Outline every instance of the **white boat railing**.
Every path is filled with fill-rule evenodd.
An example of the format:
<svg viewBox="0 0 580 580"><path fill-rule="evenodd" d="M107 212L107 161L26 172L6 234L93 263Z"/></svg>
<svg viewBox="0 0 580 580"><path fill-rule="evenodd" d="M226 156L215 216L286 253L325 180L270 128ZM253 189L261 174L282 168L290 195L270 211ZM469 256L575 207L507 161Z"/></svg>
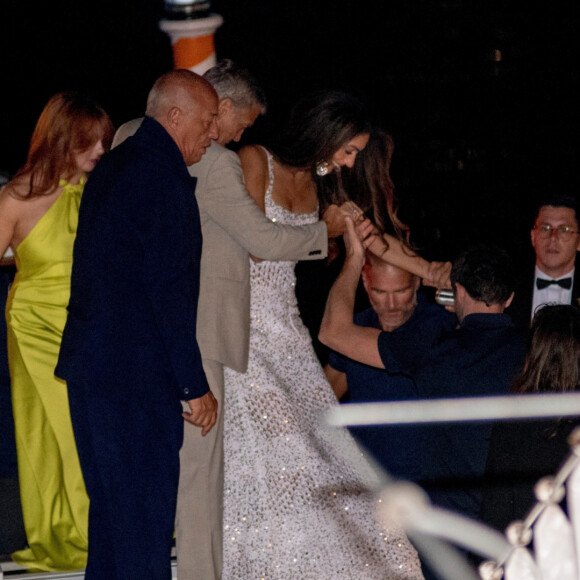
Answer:
<svg viewBox="0 0 580 580"><path fill-rule="evenodd" d="M499 580L504 577L508 580L579 580L577 555L580 551L580 533L574 534L574 528L580 530L580 431L575 431L571 437L572 452L555 476L541 481L537 487L538 503L523 521L514 523L504 535L480 523L455 513L431 505L425 493L416 485L395 480L375 463L376 491L380 499L378 518L402 526L424 559L446 580ZM438 423L580 416L580 394L560 394L523 395L340 405L327 412L324 417L325 428L329 431L327 441L333 443L332 433L333 429L351 426L421 423ZM83 580L84 573L14 573L16 565L3 562L0 566L0 580L9 567L11 576L20 580ZM455 546L465 548L488 560L480 567L479 574L466 562ZM564 492L564 484L568 487L569 518L557 507ZM525 546L534 541L534 555ZM172 577L176 578L176 565L172 562ZM537 533L542 524L548 533ZM340 446L335 446L335 453L341 454Z"/></svg>
<svg viewBox="0 0 580 580"><path fill-rule="evenodd" d="M557 580L579 580L578 555L580 551L580 429L571 434L571 454L554 477L544 479L536 485L537 504L522 522L514 522L504 535L479 522L431 505L424 491L415 484L393 480L383 469L374 465L380 485L374 490L380 497L379 519L402 526L422 556L443 579L450 580L502 580ZM325 414L324 422L329 429L358 426L488 421L533 418L554 418L580 416L580 393L551 394L541 394L355 404L337 406ZM460 546L488 560L479 567L479 574L462 558L455 546ZM558 506L563 497L565 482L568 486L569 519ZM525 547L534 541L534 554ZM340 449L335 446L335 452L340 454Z"/></svg>

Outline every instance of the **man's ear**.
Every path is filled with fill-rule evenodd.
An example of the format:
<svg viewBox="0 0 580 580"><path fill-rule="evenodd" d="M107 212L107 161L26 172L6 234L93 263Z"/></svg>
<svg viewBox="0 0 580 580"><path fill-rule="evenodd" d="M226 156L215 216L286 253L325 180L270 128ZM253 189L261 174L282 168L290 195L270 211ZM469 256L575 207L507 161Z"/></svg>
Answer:
<svg viewBox="0 0 580 580"><path fill-rule="evenodd" d="M179 125L183 111L178 107L171 107L167 112L166 116L168 124L172 127L176 127Z"/></svg>
<svg viewBox="0 0 580 580"><path fill-rule="evenodd" d="M514 297L514 293L513 291L507 300L504 305L504 308L508 308L512 302Z"/></svg>
<svg viewBox="0 0 580 580"><path fill-rule="evenodd" d="M536 242L536 238L537 230L534 228L532 228L530 232L530 236L532 247L536 248L535 247ZM579 244L580 246L580 241Z"/></svg>
<svg viewBox="0 0 580 580"><path fill-rule="evenodd" d="M233 103L230 98L226 97L227 98L220 99L218 103L218 118L222 118L230 113L233 107Z"/></svg>
<svg viewBox="0 0 580 580"><path fill-rule="evenodd" d="M368 295L370 291L370 276L367 265L364 265L361 273L361 277L363 284L363 285L367 294Z"/></svg>
<svg viewBox="0 0 580 580"><path fill-rule="evenodd" d="M462 300L465 296L467 293L466 289L461 284L456 282L454 286L454 293L456 297L458 300Z"/></svg>
<svg viewBox="0 0 580 580"><path fill-rule="evenodd" d="M414 286L414 290L416 293L419 289L421 285L421 278L417 276L414 276L414 280L413 284Z"/></svg>

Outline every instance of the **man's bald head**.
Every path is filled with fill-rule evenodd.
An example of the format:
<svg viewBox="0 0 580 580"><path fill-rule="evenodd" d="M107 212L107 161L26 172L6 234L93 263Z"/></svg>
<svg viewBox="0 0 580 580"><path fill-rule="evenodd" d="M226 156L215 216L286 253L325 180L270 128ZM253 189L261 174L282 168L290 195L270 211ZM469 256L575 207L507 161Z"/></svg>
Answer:
<svg viewBox="0 0 580 580"><path fill-rule="evenodd" d="M162 118L174 106L185 108L192 106L192 101L196 102L199 96L204 95L214 95L217 99L217 94L210 83L201 76L187 69L177 69L164 74L157 79L149 93L147 101L146 115L154 118L159 121L158 117Z"/></svg>
<svg viewBox="0 0 580 580"><path fill-rule="evenodd" d="M418 277L397 267L390 265L369 253L362 274L363 284L368 295L372 307L378 315L381 329L385 331L392 331L406 322L412 315L417 303L416 293L421 282Z"/></svg>
<svg viewBox="0 0 580 580"><path fill-rule="evenodd" d="M146 115L152 117L162 125L175 141L182 154L186 164L190 165L199 161L213 140L217 138L216 118L217 114L218 100L217 94L210 83L202 77L187 69L178 69L164 74L155 82L148 96Z"/></svg>

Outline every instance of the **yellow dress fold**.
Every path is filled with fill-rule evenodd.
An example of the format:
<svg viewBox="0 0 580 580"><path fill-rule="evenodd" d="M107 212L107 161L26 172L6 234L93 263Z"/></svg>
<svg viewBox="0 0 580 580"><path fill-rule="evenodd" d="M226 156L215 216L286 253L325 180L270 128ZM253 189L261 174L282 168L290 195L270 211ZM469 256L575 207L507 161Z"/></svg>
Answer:
<svg viewBox="0 0 580 580"><path fill-rule="evenodd" d="M13 553L12 559L26 568L50 571L83 569L86 565L89 500L84 485L71 423L66 383L54 376L69 300L73 245L76 234L80 201L83 187L82 183L78 185L65 184L63 192L15 251L17 273L7 301L8 351L11 377L20 487L24 521L29 548Z"/></svg>

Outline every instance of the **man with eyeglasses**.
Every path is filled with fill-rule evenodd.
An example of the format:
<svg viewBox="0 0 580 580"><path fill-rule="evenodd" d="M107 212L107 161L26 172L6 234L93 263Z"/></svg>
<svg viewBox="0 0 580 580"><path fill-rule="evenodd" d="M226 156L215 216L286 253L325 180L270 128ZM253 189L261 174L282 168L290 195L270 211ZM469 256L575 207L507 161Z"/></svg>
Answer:
<svg viewBox="0 0 580 580"><path fill-rule="evenodd" d="M535 270L532 278L532 270L520 280L511 307L506 311L521 330L528 330L534 313L545 304L572 304L579 307L580 289L580 273L575 277L576 254L580 249L580 239L577 206L578 202L576 195L561 194L544 199L539 203L531 233L531 240L535 255Z"/></svg>

